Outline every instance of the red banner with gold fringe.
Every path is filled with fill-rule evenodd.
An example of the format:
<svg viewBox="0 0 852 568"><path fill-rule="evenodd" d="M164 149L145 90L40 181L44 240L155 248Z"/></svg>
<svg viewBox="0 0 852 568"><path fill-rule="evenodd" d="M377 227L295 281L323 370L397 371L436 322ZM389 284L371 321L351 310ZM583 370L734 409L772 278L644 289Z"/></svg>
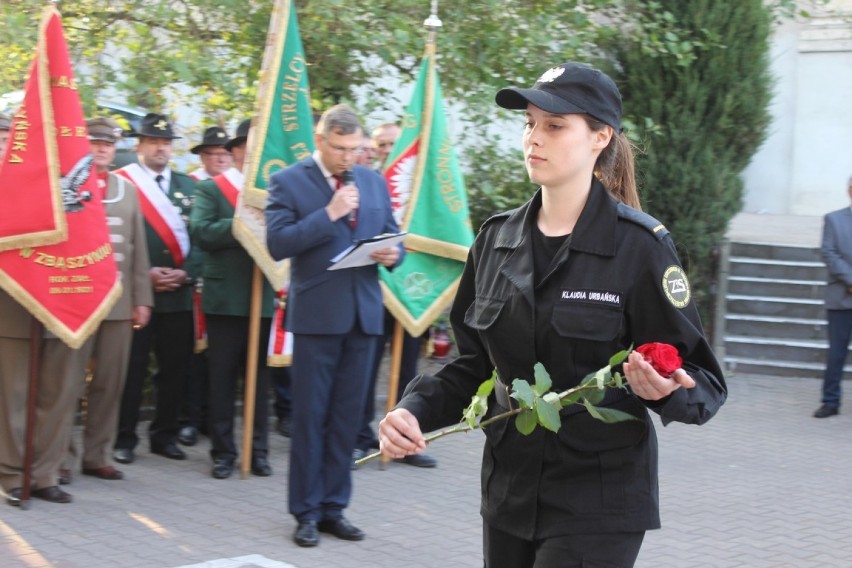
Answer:
<svg viewBox="0 0 852 568"><path fill-rule="evenodd" d="M107 314L121 293L121 285L95 173L83 114L59 14L54 7L46 7L40 27L38 46L21 107L15 112L11 128L12 136L0 166L0 201L4 204L0 219L0 286L39 320L47 329L72 348L80 347Z"/></svg>

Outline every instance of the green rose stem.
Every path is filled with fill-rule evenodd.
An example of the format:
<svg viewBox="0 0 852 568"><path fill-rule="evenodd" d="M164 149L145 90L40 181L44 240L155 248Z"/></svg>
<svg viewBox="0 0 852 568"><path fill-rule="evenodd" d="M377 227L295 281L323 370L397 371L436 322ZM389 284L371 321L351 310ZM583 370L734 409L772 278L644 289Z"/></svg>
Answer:
<svg viewBox="0 0 852 568"><path fill-rule="evenodd" d="M581 398L578 394L586 391L602 391L606 388L623 388L623 380L619 373L611 374L611 364L597 372L590 374L582 384L558 393L557 397L561 407L580 402ZM518 407L496 415L488 419L478 421L464 420L452 427L424 436L427 444L448 435L482 429L491 424L526 412L533 413L536 404L532 403L528 406ZM493 389L494 377L483 384L465 414L466 417L471 410L476 410L478 399L484 394L486 399ZM610 410L611 413L618 413L626 415L617 419L614 415L607 420L592 412L593 417L606 421L618 421L635 418L633 416L617 411ZM359 466L383 455L380 450L356 461L354 465ZM515 393L518 381L525 384L530 388L526 381L518 379L512 385ZM487 406L475 414L480 417L487 411ZM610 377L608 380L600 381L601 372ZM558 430L558 426L554 429L543 423L539 417L539 423L554 431ZM588 407L592 404L584 400L582 403ZM567 403L562 402L571 397ZM545 397L537 397L543 401ZM537 380L536 385L542 384ZM537 376L539 371L537 364Z"/></svg>

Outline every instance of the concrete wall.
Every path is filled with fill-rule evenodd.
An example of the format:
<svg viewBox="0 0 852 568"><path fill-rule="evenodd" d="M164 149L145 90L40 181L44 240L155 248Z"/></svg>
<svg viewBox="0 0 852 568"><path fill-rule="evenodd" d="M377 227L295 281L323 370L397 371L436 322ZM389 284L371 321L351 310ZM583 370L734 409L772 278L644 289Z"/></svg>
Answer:
<svg viewBox="0 0 852 568"><path fill-rule="evenodd" d="M767 140L744 173L745 191L743 212L753 213L808 215L820 215L849 204L846 182L852 174L852 0L834 0L805 22L789 22L780 27L774 35L771 52L772 69L776 79L775 94L771 109L773 121L769 128Z"/></svg>

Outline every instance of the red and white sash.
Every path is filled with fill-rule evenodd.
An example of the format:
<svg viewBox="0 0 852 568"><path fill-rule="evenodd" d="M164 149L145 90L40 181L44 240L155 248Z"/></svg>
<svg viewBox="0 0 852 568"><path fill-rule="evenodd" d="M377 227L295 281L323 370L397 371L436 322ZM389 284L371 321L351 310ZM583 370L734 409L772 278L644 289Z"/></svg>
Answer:
<svg viewBox="0 0 852 568"><path fill-rule="evenodd" d="M206 180L211 178L208 172L203 168L198 168L200 169L195 170L187 175L193 179L198 182Z"/></svg>
<svg viewBox="0 0 852 568"><path fill-rule="evenodd" d="M236 209L238 196L243 187L244 177L241 171L233 167L228 169L221 174L214 177L213 180L214 182L231 205Z"/></svg>
<svg viewBox="0 0 852 568"><path fill-rule="evenodd" d="M285 367L292 365L293 345L293 334L285 329L287 292L287 288L276 292L276 304L272 319L267 354L267 365L271 367Z"/></svg>
<svg viewBox="0 0 852 568"><path fill-rule="evenodd" d="M114 172L134 183L139 190L138 194L141 210L147 222L164 242L171 253L177 268L181 267L190 249L190 241L187 229L177 209L152 178L143 170L139 164L130 164Z"/></svg>

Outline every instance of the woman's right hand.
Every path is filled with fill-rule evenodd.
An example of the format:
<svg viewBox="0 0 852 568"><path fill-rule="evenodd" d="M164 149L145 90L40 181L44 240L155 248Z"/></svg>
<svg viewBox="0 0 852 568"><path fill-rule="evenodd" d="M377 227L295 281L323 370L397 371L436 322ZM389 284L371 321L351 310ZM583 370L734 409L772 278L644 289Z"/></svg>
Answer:
<svg viewBox="0 0 852 568"><path fill-rule="evenodd" d="M380 448L383 454L392 459L402 458L408 455L425 451L427 443L420 429L418 420L410 411L400 408L389 412L379 424L379 434Z"/></svg>

